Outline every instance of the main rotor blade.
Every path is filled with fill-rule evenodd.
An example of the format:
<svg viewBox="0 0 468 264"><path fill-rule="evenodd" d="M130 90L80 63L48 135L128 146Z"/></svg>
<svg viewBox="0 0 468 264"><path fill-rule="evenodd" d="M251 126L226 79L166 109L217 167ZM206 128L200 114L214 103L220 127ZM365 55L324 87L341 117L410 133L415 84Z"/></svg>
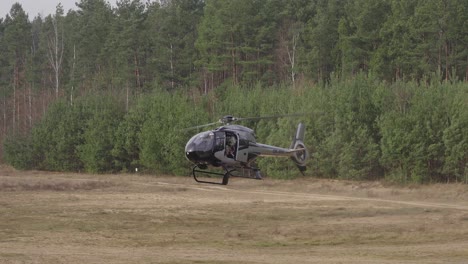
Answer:
<svg viewBox="0 0 468 264"><path fill-rule="evenodd" d="M244 120L253 120L270 119L286 117L304 116L308 115L305 113L295 113L293 114L289 114L277 115L265 116L255 117L237 118L237 121Z"/></svg>
<svg viewBox="0 0 468 264"><path fill-rule="evenodd" d="M221 124L220 123L219 121L211 123L195 126L186 128L183 130L190 130L197 129L205 127L212 126L217 124Z"/></svg>
<svg viewBox="0 0 468 264"><path fill-rule="evenodd" d="M228 115L223 117L218 121L206 124L190 127L184 129L185 131L190 130L202 128L212 126L218 124L228 124L232 122L242 121L247 120L253 120L270 119L286 117L305 116L308 114L304 113L293 113L295 114L291 114L273 115L267 116L253 117L239 118Z"/></svg>

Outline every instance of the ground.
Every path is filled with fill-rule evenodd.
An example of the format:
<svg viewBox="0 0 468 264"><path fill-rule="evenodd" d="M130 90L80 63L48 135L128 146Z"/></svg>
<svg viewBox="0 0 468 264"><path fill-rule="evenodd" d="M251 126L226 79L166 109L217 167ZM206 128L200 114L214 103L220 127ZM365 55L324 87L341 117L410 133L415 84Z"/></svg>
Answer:
<svg viewBox="0 0 468 264"><path fill-rule="evenodd" d="M468 186L459 184L443 184L405 187L374 182L354 182L304 178L286 181L266 179L262 181L231 179L229 186L198 185L191 178L148 175L96 175L29 171L19 172L7 167L0 167L0 263L262 263L468 263Z"/></svg>

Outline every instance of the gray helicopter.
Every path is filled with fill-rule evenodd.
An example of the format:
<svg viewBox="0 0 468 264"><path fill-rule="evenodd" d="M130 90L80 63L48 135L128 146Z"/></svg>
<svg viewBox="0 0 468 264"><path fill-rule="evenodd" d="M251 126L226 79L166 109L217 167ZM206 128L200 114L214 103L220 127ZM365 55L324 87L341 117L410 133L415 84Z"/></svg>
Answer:
<svg viewBox="0 0 468 264"><path fill-rule="evenodd" d="M221 118L218 122L197 126L192 128L199 128L209 126L220 123L223 125L215 129L199 133L192 137L187 143L185 147L185 154L187 159L194 164L192 171L192 175L196 182L214 184L227 185L230 177L238 177L254 179L262 179L260 170L255 164L256 158L260 156L279 157L289 157L296 165L302 174L306 169L306 162L309 156L308 151L304 143L305 129L304 124L299 123L290 148L284 148L258 143L255 134L253 130L244 126L232 124L234 122L244 120L275 118L279 116L246 118L238 118L228 115ZM199 179L201 175L209 177L222 177L221 182L203 180ZM222 168L224 172L217 172L208 169L208 166Z"/></svg>

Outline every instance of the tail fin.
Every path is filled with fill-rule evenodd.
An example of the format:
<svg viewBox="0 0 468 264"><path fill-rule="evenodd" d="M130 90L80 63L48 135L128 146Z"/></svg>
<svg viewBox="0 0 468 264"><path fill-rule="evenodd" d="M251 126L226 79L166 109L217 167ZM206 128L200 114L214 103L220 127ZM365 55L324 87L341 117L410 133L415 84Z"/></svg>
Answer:
<svg viewBox="0 0 468 264"><path fill-rule="evenodd" d="M306 168L306 164L309 154L307 149L304 143L305 133L305 125L301 123L299 123L295 136L291 145L290 149L297 150L292 153L291 159L296 163L296 165L303 175Z"/></svg>

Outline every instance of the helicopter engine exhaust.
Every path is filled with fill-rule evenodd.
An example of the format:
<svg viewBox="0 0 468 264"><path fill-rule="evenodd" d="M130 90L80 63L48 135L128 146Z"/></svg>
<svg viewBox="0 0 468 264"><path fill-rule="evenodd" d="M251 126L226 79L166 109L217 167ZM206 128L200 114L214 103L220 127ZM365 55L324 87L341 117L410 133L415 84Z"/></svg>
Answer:
<svg viewBox="0 0 468 264"><path fill-rule="evenodd" d="M303 172L306 171L306 163L309 156L308 150L307 149L304 143L305 133L305 125L301 123L299 123L296 133L291 145L290 149L293 149L294 151L291 156L291 158L295 163L301 173L305 173Z"/></svg>

